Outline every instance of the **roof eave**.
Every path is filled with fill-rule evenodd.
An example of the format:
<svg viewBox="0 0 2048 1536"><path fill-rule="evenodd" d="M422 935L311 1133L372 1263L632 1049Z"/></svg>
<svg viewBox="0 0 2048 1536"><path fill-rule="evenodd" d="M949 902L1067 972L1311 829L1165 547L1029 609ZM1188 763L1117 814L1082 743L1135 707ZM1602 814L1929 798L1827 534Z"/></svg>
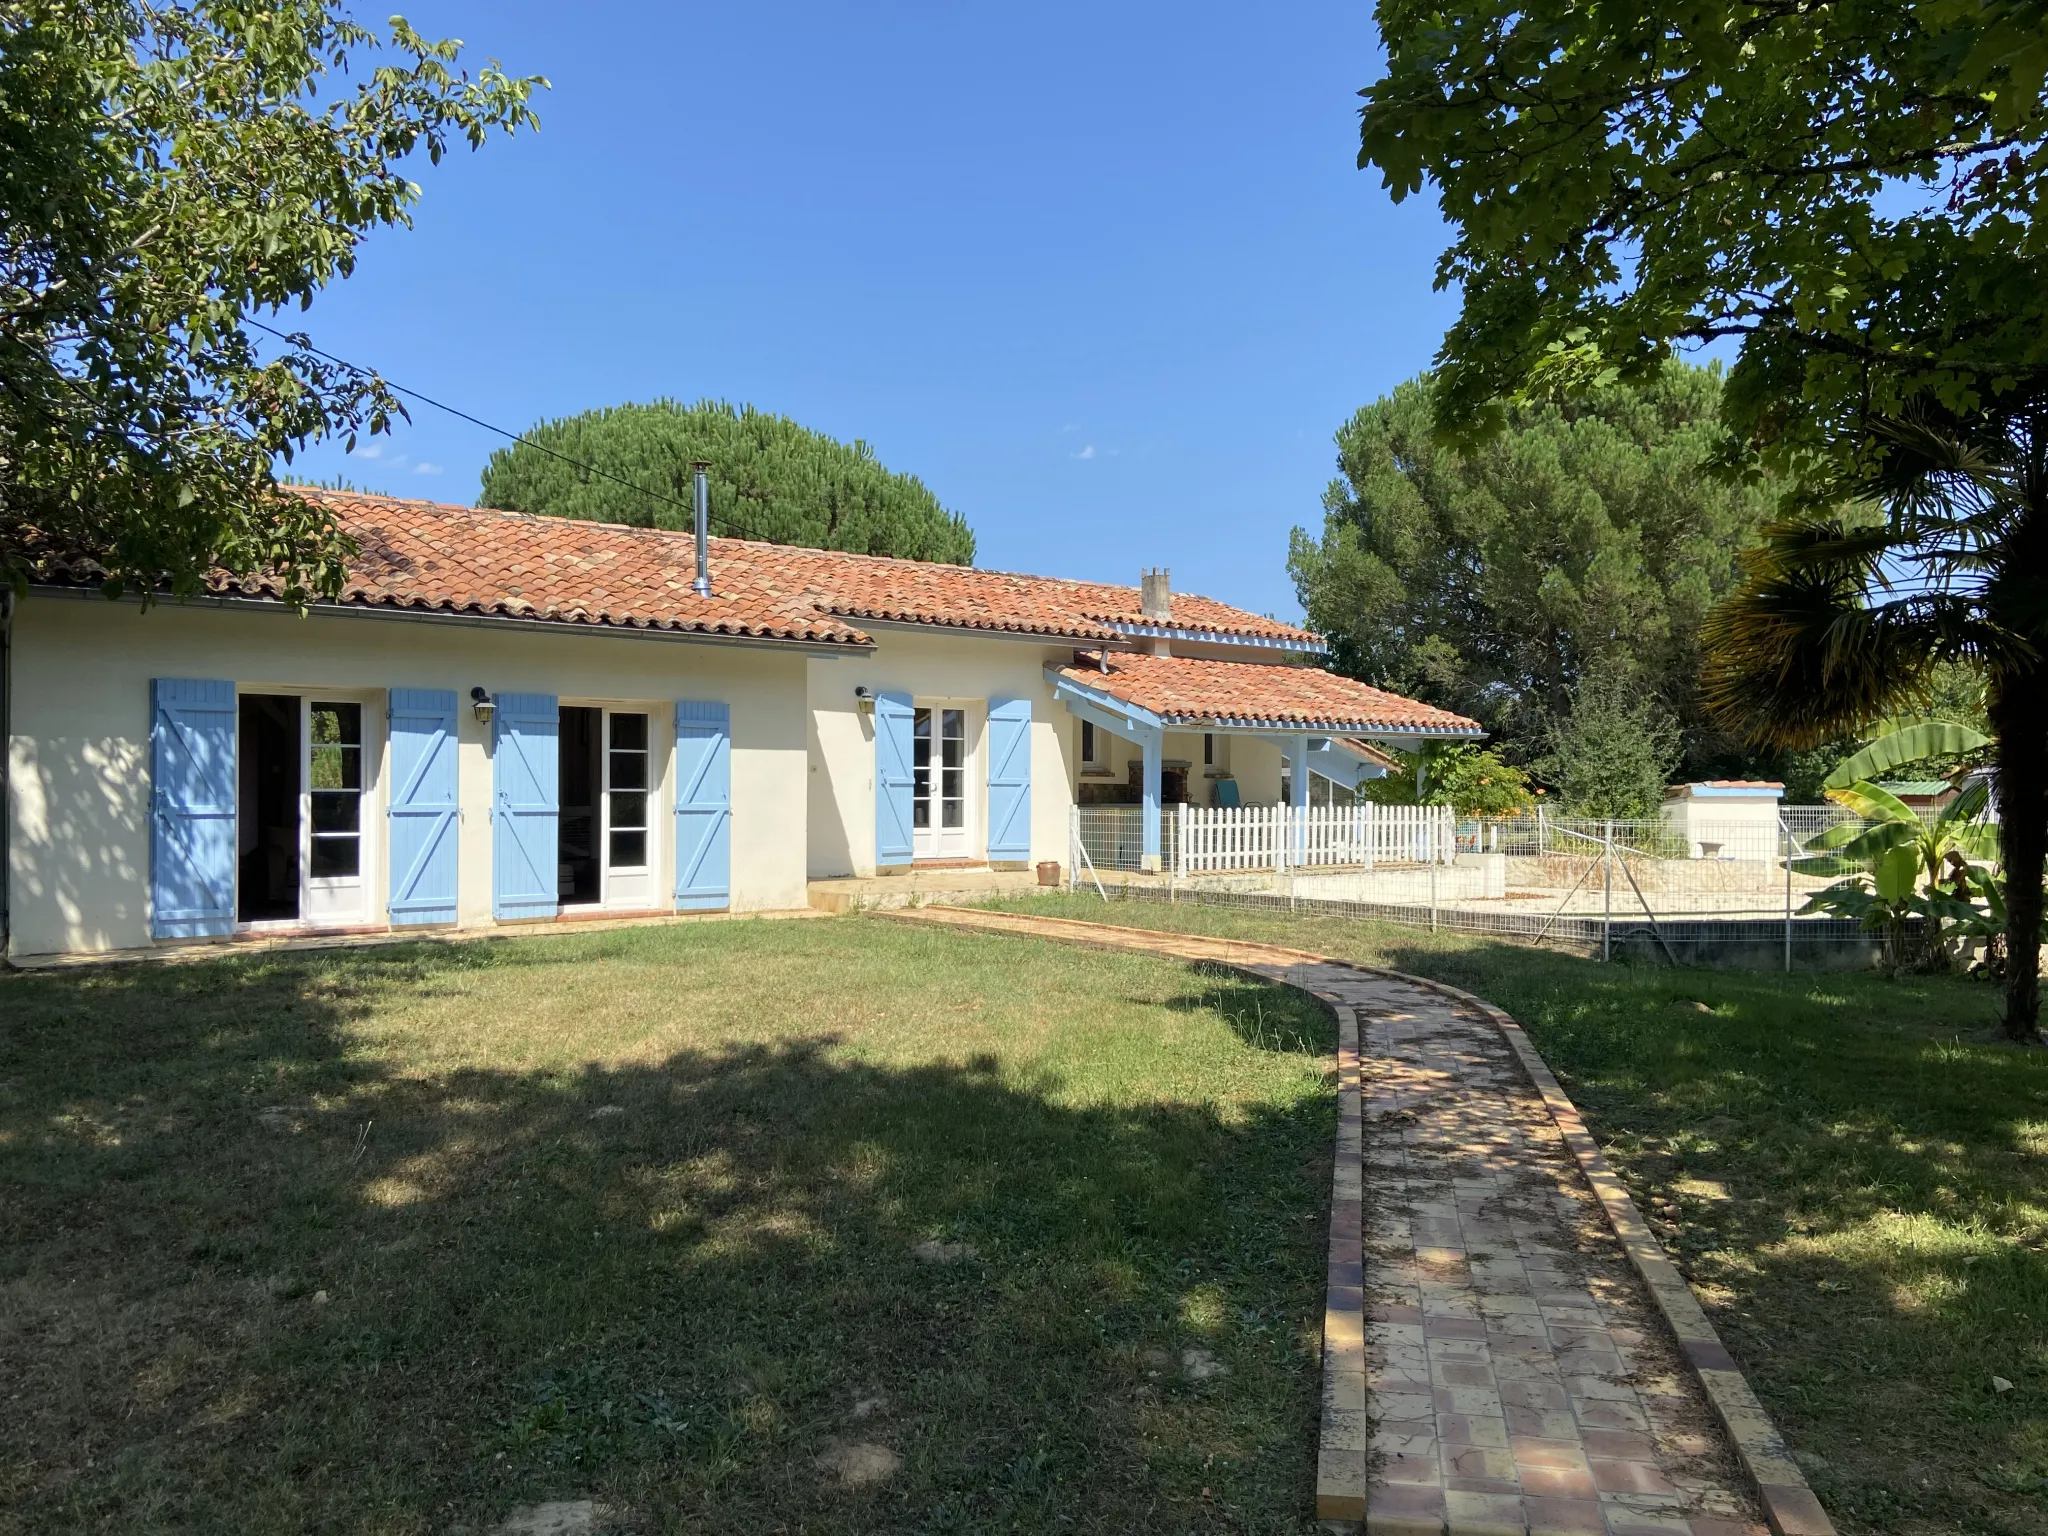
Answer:
<svg viewBox="0 0 2048 1536"><path fill-rule="evenodd" d="M832 656L873 652L874 641L854 629L843 639L738 633L675 626L631 625L392 603L353 602L314 602L303 611L316 616L408 622L641 639ZM242 609L296 615L300 610L274 597L238 592L211 592L180 597L157 596L157 603ZM100 589L54 583L34 583L33 592L60 597L106 601ZM141 604L141 594L124 594L120 601Z"/></svg>
<svg viewBox="0 0 2048 1536"><path fill-rule="evenodd" d="M1477 726L1463 727L1397 725L1336 718L1321 719L1192 715L1173 715L1164 717L1169 726L1259 734L1292 734L1311 733L1383 739L1397 737L1408 740L1483 740L1487 733Z"/></svg>

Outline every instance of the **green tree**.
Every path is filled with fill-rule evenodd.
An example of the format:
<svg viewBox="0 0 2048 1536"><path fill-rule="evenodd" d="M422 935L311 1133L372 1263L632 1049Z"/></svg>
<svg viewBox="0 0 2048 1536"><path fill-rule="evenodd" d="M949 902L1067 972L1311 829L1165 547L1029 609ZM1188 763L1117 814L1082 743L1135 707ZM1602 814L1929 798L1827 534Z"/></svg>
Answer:
<svg viewBox="0 0 2048 1536"><path fill-rule="evenodd" d="M311 440L384 430L402 408L380 380L335 366L297 340L263 350L252 335L252 316L307 305L319 287L352 271L359 242L373 228L406 224L419 189L399 168L416 151L436 162L457 142L478 146L494 131L536 126L528 99L543 80L510 78L492 63L474 77L455 68L460 44L425 39L396 17L382 35L354 23L330 0L282 0L260 11L218 0L0 0L0 576L19 583L41 557L89 554L108 571L108 588L193 590L209 568L275 571L298 597L338 588L346 545L322 506L278 492L272 465Z"/></svg>
<svg viewBox="0 0 2048 1536"><path fill-rule="evenodd" d="M1984 429L1973 442L1966 422L1897 424L1885 451L1866 475L1834 478L1833 496L1768 527L1762 544L1745 556L1744 585L1715 615L1709 629L1708 696L1724 716L1759 738L1801 746L1906 705L1925 704L1944 682L1943 663L1967 663L1985 682L1985 710L1992 728L2008 922L2006 1028L2013 1039L2037 1039L2044 861L2048 848L2048 599L2048 416L2017 458L2000 430Z"/></svg>
<svg viewBox="0 0 2048 1536"><path fill-rule="evenodd" d="M1400 769L1363 783L1358 794L1374 804L1391 806L1450 805L1461 817L1507 817L1531 809L1535 802L1525 774L1493 752L1467 744L1425 743L1417 752L1405 755Z"/></svg>
<svg viewBox="0 0 2048 1536"><path fill-rule="evenodd" d="M1641 820L1658 814L1664 787L1680 756L1680 732L1675 718L1623 673L1601 671L1589 674L1572 690L1570 712L1550 724L1547 734L1548 750L1533 766L1537 775L1558 788L1565 813L1576 816Z"/></svg>
<svg viewBox="0 0 2048 1536"><path fill-rule="evenodd" d="M2048 812L2048 254L2039 217L2048 187L2048 44L2041 0L1866 0L1821 6L1721 0L1681 8L1586 6L1567 0L1379 0L1388 75L1365 92L1360 163L1378 165L1397 198L1433 184L1457 237L1438 265L1439 284L1459 288L1462 308L1440 354L1438 425L1467 438L1499 424L1512 400L1656 374L1677 344L1737 340L1722 416L1743 448L1796 479L1802 497L1753 573L1746 640L1733 629L1718 695L1751 738L1790 749L1858 728L1918 688L1931 661L1969 657L1984 668L1996 738L2013 942L2005 1020L2014 1038L2036 1038L2039 1010L2037 930ZM1875 496L1881 516L1839 512L1858 493Z"/></svg>
<svg viewBox="0 0 2048 1536"><path fill-rule="evenodd" d="M1540 750L1548 720L1567 709L1569 691L1589 669L1624 675L1670 704L1686 727L1688 756L1704 769L1724 763L1732 743L1705 720L1697 696L1701 622L1738 577L1735 555L1771 509L1770 489L1712 478L1705 470L1722 438L1719 373L1673 361L1641 386L1607 388L1575 399L1515 406L1499 435L1461 450L1434 435L1434 384L1427 376L1360 410L1337 434L1341 476L1327 491L1321 538L1294 530L1289 565L1311 624L1331 639L1339 670L1478 718L1520 756Z"/></svg>
<svg viewBox="0 0 2048 1536"><path fill-rule="evenodd" d="M883 468L866 442L842 443L783 417L708 399L691 406L667 399L602 409L542 423L527 433L528 442L497 451L484 469L481 506L665 528L688 528L692 461L708 460L713 531L787 544L971 565L976 542L962 515L945 509L919 479ZM655 489L670 499L664 503L630 488ZM595 466L616 479L590 475L577 464Z"/></svg>

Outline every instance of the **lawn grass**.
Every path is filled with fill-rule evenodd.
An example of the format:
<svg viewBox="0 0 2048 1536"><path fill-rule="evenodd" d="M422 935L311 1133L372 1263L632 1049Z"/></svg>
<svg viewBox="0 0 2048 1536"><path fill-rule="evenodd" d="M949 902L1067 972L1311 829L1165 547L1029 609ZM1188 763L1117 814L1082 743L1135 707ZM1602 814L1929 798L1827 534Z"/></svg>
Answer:
<svg viewBox="0 0 2048 1536"><path fill-rule="evenodd" d="M1848 1532L2048 1532L2048 1052L2011 1048L1996 1038L1996 990L1962 980L1610 966L1486 940L1338 919L1056 896L1004 905L1040 913L1277 942L1441 979L1484 996L1517 1017L1556 1071L1681 1263L1840 1527Z"/></svg>
<svg viewBox="0 0 2048 1536"><path fill-rule="evenodd" d="M715 1532L1301 1532L1311 1515L1323 1250L1334 1104L1329 1021L1301 995L1158 959L854 920L704 925L0 977L0 1522L7 1532L482 1532L519 1503L594 1496L616 1530ZM845 1488L816 1458L860 1442L903 1458L884 1482ZM972 1249L943 1263L912 1253L927 1238ZM1186 1369L1189 1349L1208 1351L1228 1375Z"/></svg>

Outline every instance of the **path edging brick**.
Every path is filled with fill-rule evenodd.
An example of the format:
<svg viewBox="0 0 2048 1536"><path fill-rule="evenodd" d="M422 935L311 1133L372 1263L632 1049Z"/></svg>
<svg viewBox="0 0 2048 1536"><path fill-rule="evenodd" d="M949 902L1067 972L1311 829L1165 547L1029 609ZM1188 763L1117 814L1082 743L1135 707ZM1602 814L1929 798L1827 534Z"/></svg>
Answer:
<svg viewBox="0 0 2048 1536"><path fill-rule="evenodd" d="M970 908L930 907L886 916L903 920L947 922L947 913L984 920L971 926L1085 943L1088 930L1171 939L1209 940L1239 951L1243 959L1327 965L1410 984L1476 1008L1498 1029L1536 1090L1597 1197L1619 1242L1685 1355L1753 1488L1773 1536L1835 1536L1835 1528L1692 1290L1607 1162L1579 1112L1521 1026L1508 1013L1462 988L1410 973L1256 941ZM1325 1521L1362 1521L1366 1489L1348 1473L1358 1453L1330 1438L1348 1443L1356 1433L1349 1415L1338 1416L1340 1396L1347 1405L1352 1366L1357 1366L1359 1406L1364 1407L1364 1324L1362 1290L1362 1233L1357 1224L1363 1170L1360 1042L1353 1021L1346 1050L1345 1009L1339 1009L1339 1136L1333 1181L1329 1284L1325 1318L1325 1419L1318 1463L1317 1517ZM1348 1185L1351 1232L1340 1240L1339 1214ZM1346 1179L1346 1124L1359 1127L1350 1140L1350 1179ZM1306 986L1294 985L1330 1007L1335 1001Z"/></svg>

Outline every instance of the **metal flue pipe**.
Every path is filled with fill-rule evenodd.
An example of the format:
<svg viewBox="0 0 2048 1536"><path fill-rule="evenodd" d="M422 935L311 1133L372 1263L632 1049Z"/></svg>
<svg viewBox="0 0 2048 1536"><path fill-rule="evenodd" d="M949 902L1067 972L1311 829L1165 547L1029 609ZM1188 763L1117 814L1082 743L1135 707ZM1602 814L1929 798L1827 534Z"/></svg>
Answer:
<svg viewBox="0 0 2048 1536"><path fill-rule="evenodd" d="M711 466L708 461L693 461L694 501L694 529L696 553L696 575L693 585L696 596L707 598L712 595L708 559L709 522L708 505L708 471Z"/></svg>

